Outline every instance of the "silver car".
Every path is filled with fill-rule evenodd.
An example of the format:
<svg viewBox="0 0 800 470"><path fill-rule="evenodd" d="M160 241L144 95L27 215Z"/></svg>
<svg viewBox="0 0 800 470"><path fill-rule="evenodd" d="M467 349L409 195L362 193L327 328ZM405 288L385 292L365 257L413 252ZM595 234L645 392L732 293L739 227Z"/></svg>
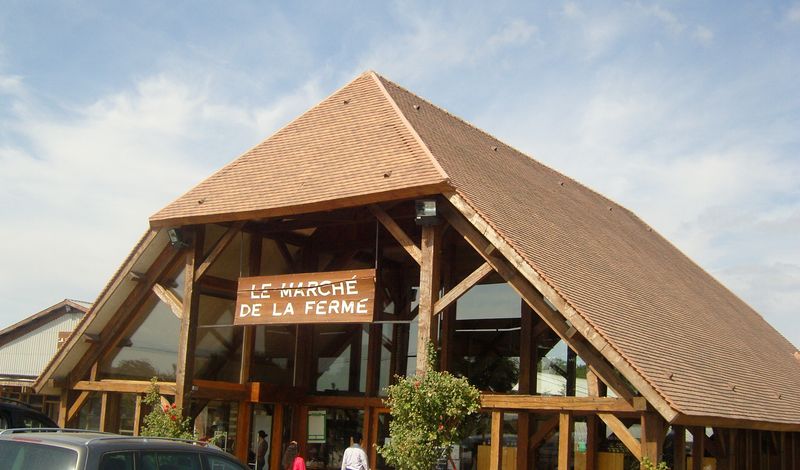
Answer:
<svg viewBox="0 0 800 470"><path fill-rule="evenodd" d="M248 470L245 466L218 448L201 442L151 437L133 437L90 431L63 429L10 429L0 432L0 470L214 470Z"/></svg>

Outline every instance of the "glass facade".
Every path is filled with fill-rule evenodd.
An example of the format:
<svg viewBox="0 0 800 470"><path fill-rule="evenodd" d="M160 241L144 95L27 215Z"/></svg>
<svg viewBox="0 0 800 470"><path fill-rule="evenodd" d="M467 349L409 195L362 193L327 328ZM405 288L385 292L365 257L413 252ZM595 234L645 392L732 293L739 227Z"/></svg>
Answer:
<svg viewBox="0 0 800 470"><path fill-rule="evenodd" d="M314 375L312 379L315 392L329 394L364 394L366 386L366 370L369 334L367 326L360 324L334 324L330 325L313 325L313 353Z"/></svg>
<svg viewBox="0 0 800 470"><path fill-rule="evenodd" d="M325 436L316 442L309 442L307 446L306 467L310 470L337 470L341 469L342 456L345 450L350 444L351 437L356 433L363 434L364 411L359 409L337 408L314 408L309 411L324 411L325 429Z"/></svg>

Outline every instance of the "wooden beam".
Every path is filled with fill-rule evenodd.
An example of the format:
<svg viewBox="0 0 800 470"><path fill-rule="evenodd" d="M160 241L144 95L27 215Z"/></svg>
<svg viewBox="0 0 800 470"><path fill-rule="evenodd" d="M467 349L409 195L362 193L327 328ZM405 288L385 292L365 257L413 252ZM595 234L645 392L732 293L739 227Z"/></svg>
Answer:
<svg viewBox="0 0 800 470"><path fill-rule="evenodd" d="M96 381L79 381L72 388L80 391L115 392L120 393L146 393L151 385L150 381L117 380L119 379L105 379ZM160 395L175 395L175 382L158 382Z"/></svg>
<svg viewBox="0 0 800 470"><path fill-rule="evenodd" d="M517 252L457 193L448 193L447 198L453 206L475 231L490 241L515 269L520 274L559 311L565 320L569 321L594 349L621 373L656 409L668 422L672 422L677 413L667 402L602 335L597 332L552 286L545 281L521 255ZM579 342L572 343L568 342L590 367L594 369L602 380L622 397L628 399L629 390L625 382L608 376L609 368L603 367L596 363L596 353L587 358L582 349L573 346ZM552 324L550 325L560 336L567 331L560 331ZM536 305L532 305L537 312L542 315ZM450 206L442 203L442 208Z"/></svg>
<svg viewBox="0 0 800 470"><path fill-rule="evenodd" d="M196 283L203 277L211 266L228 246L234 238L241 230L245 222L241 221L233 224L228 229L216 243L207 257L200 263L198 262L202 259L203 253L203 247L199 247L198 257L195 262L200 264L195 269L193 278L186 278L188 284L188 279L194 279Z"/></svg>
<svg viewBox="0 0 800 470"><path fill-rule="evenodd" d="M541 293L527 279L520 275L519 269L492 249L493 245L459 212L454 208L446 204L442 204L440 210L449 222L464 238L517 292L550 327L556 333L596 372L599 377L613 389L620 397L629 401L633 401L633 394L628 385L619 377L614 369L597 351L593 346L583 341L580 335L568 336L569 327L566 320L558 311L554 311L545 303Z"/></svg>
<svg viewBox="0 0 800 470"><path fill-rule="evenodd" d="M615 415L608 413L598 413L598 417L603 421L620 440L637 460L641 461L642 459L641 444L630 432L627 426L624 425Z"/></svg>
<svg viewBox="0 0 800 470"><path fill-rule="evenodd" d="M600 440L600 435L598 431L598 419L596 415L590 415L586 417L587 434L586 441L586 470L596 470L598 467L598 455Z"/></svg>
<svg viewBox="0 0 800 470"><path fill-rule="evenodd" d="M173 313L177 318L181 318L183 313L183 307L182 303L172 291L158 283L154 283L152 290L158 297L161 301L168 305Z"/></svg>
<svg viewBox="0 0 800 470"><path fill-rule="evenodd" d="M441 229L437 226L424 226L422 230L422 260L420 270L418 328L416 374L423 375L430 365L427 355L427 349L429 341L436 345L436 334L433 313L435 303L438 298L439 289L440 249L439 245Z"/></svg>
<svg viewBox="0 0 800 470"><path fill-rule="evenodd" d="M417 264L422 265L422 252L405 232L380 206L374 204L369 206L369 208L372 213L395 239L417 263Z"/></svg>
<svg viewBox="0 0 800 470"><path fill-rule="evenodd" d="M645 411L647 407L647 401L639 396L630 403L620 398L606 397L572 397L512 394L481 394L481 406L486 409L550 411L596 412L619 413L635 413Z"/></svg>
<svg viewBox="0 0 800 470"><path fill-rule="evenodd" d="M502 459L503 435L502 431L503 415L503 411L493 411L491 414L491 428L490 451L490 455L489 470L500 470L502 467Z"/></svg>
<svg viewBox="0 0 800 470"><path fill-rule="evenodd" d="M176 386L175 403L177 407L182 409L185 414L189 412L188 407L191 392L194 369L195 349L197 337L197 328L199 313L199 292L195 290L196 271L198 262L202 257L204 241L204 227L194 227L194 235L191 249L187 251L185 258L184 278L185 278L183 310L178 341L178 350L176 370Z"/></svg>
<svg viewBox="0 0 800 470"><path fill-rule="evenodd" d="M458 284L451 289L436 302L434 308L434 315L438 314L448 306L457 300L476 284L494 270L488 262L485 262Z"/></svg>
<svg viewBox="0 0 800 470"><path fill-rule="evenodd" d="M67 415L66 421L68 424L74 419L86 402L90 396L90 392L86 391L82 391L78 396L75 401L69 409Z"/></svg>
<svg viewBox="0 0 800 470"><path fill-rule="evenodd" d="M559 434L558 457L558 470L570 470L573 468L574 454L573 436L574 422L572 415L568 412L561 412L559 415Z"/></svg>
<svg viewBox="0 0 800 470"><path fill-rule="evenodd" d="M546 441L557 429L559 425L559 416L556 415L541 423L539 427L529 440L528 446L529 450L534 450Z"/></svg>
<svg viewBox="0 0 800 470"><path fill-rule="evenodd" d="M800 423L782 423L732 418L724 418L712 416L688 415L679 414L669 423L690 427L694 426L713 427L719 427L741 429L748 429L764 431L800 432Z"/></svg>

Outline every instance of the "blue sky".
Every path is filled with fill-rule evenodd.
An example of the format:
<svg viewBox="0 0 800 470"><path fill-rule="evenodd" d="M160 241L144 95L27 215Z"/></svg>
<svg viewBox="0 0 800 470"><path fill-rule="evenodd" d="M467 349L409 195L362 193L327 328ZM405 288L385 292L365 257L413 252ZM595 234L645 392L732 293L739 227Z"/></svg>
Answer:
<svg viewBox="0 0 800 470"><path fill-rule="evenodd" d="M372 69L628 207L756 309L797 346L800 339L800 2L635 1L631 2L411 2L35 2L0 0L0 233L0 329L64 298L93 300L146 228L148 217L190 187L365 70Z"/></svg>

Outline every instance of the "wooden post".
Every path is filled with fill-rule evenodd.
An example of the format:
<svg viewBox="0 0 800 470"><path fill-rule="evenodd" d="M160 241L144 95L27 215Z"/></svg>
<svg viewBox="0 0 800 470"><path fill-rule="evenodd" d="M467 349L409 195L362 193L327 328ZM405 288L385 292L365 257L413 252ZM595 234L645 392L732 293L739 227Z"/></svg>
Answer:
<svg viewBox="0 0 800 470"><path fill-rule="evenodd" d="M559 415L559 434L558 457L558 470L571 470L573 465L574 456L573 447L573 434L574 422L572 414L569 412L561 412Z"/></svg>
<svg viewBox="0 0 800 470"><path fill-rule="evenodd" d="M283 419L284 405L280 404L275 404L274 407L270 446L271 452L270 457L269 468L273 470L286 470L281 467L282 449Z"/></svg>
<svg viewBox="0 0 800 470"><path fill-rule="evenodd" d="M586 417L587 432L586 455L586 470L596 470L598 463L598 448L600 441L598 431L598 424L599 420L596 415L591 414Z"/></svg>
<svg viewBox="0 0 800 470"><path fill-rule="evenodd" d="M240 385L249 382L253 350L255 339L255 326L243 326L242 348L240 370ZM262 251L262 238L255 233L250 236L248 263L248 272L250 276L256 276L260 274Z"/></svg>
<svg viewBox="0 0 800 470"><path fill-rule="evenodd" d="M369 334L367 360L366 379L366 383L365 392L366 396L377 396L379 389L380 375L382 344L382 324L371 324L369 327Z"/></svg>
<svg viewBox="0 0 800 470"><path fill-rule="evenodd" d="M250 437L252 413L251 404L245 400L239 401L235 448L235 455L243 464L247 465L248 452L250 449Z"/></svg>
<svg viewBox="0 0 800 470"><path fill-rule="evenodd" d="M502 449L503 445L502 440L503 411L492 411L491 418L491 432L490 455L489 470L500 470L502 467Z"/></svg>
<svg viewBox="0 0 800 470"><path fill-rule="evenodd" d="M67 416L69 404L69 389L65 384L60 391L60 397L58 411L58 421L57 423L59 427L63 428L67 427Z"/></svg>
<svg viewBox="0 0 800 470"><path fill-rule="evenodd" d="M692 453L692 470L702 470L702 463L705 451L705 429L702 427L691 427L690 430L693 436Z"/></svg>
<svg viewBox="0 0 800 470"><path fill-rule="evenodd" d="M684 426L675 425L677 426L673 426L673 470L686 470L686 453L685 449L686 439L686 430Z"/></svg>
<svg viewBox="0 0 800 470"><path fill-rule="evenodd" d="M566 371L567 375L566 380L566 396L575 396L576 392L576 382L577 356L575 352L567 345L567 358Z"/></svg>
<svg viewBox="0 0 800 470"><path fill-rule="evenodd" d="M99 430L103 432L119 433L119 393L105 392L101 396L101 408Z"/></svg>
<svg viewBox="0 0 800 470"><path fill-rule="evenodd" d="M521 307L520 350L519 394L536 394L536 379L538 344L537 338L533 336L533 328L538 318L529 306L524 301L520 300ZM526 411L519 411L518 417L517 470L527 470L535 465L534 459L535 453L530 451L528 444L535 431L533 426L534 420L532 414Z"/></svg>
<svg viewBox="0 0 800 470"><path fill-rule="evenodd" d="M204 226L195 227L191 248L186 253L185 270L185 282L183 302L183 312L181 321L176 372L176 388L175 403L177 407L182 409L184 416L188 415L194 368L196 337L199 309L199 292L194 289L195 283L195 273L196 267L201 261L203 256L204 234Z"/></svg>
<svg viewBox="0 0 800 470"><path fill-rule="evenodd" d="M134 415L133 424L133 436L139 436L141 432L142 416L142 404L143 402L142 395L138 394L136 396Z"/></svg>
<svg viewBox="0 0 800 470"><path fill-rule="evenodd" d="M293 423L296 423L295 432L295 437L298 443L298 448L301 455L307 455L308 424L308 406L301 405L296 408L297 412L297 418L293 419Z"/></svg>
<svg viewBox="0 0 800 470"><path fill-rule="evenodd" d="M417 375L423 375L429 366L429 359L427 355L427 346L429 341L436 344L436 332L434 328L435 322L433 316L434 306L439 294L439 271L440 253L439 241L441 234L441 226L423 226L422 231L422 261L420 270L419 293L420 298L418 318L417 357L416 371Z"/></svg>
<svg viewBox="0 0 800 470"><path fill-rule="evenodd" d="M658 414L654 413L643 413L640 421L641 425L641 448L642 458L647 457L653 464L657 464L661 458L663 447L663 443L666 424Z"/></svg>

